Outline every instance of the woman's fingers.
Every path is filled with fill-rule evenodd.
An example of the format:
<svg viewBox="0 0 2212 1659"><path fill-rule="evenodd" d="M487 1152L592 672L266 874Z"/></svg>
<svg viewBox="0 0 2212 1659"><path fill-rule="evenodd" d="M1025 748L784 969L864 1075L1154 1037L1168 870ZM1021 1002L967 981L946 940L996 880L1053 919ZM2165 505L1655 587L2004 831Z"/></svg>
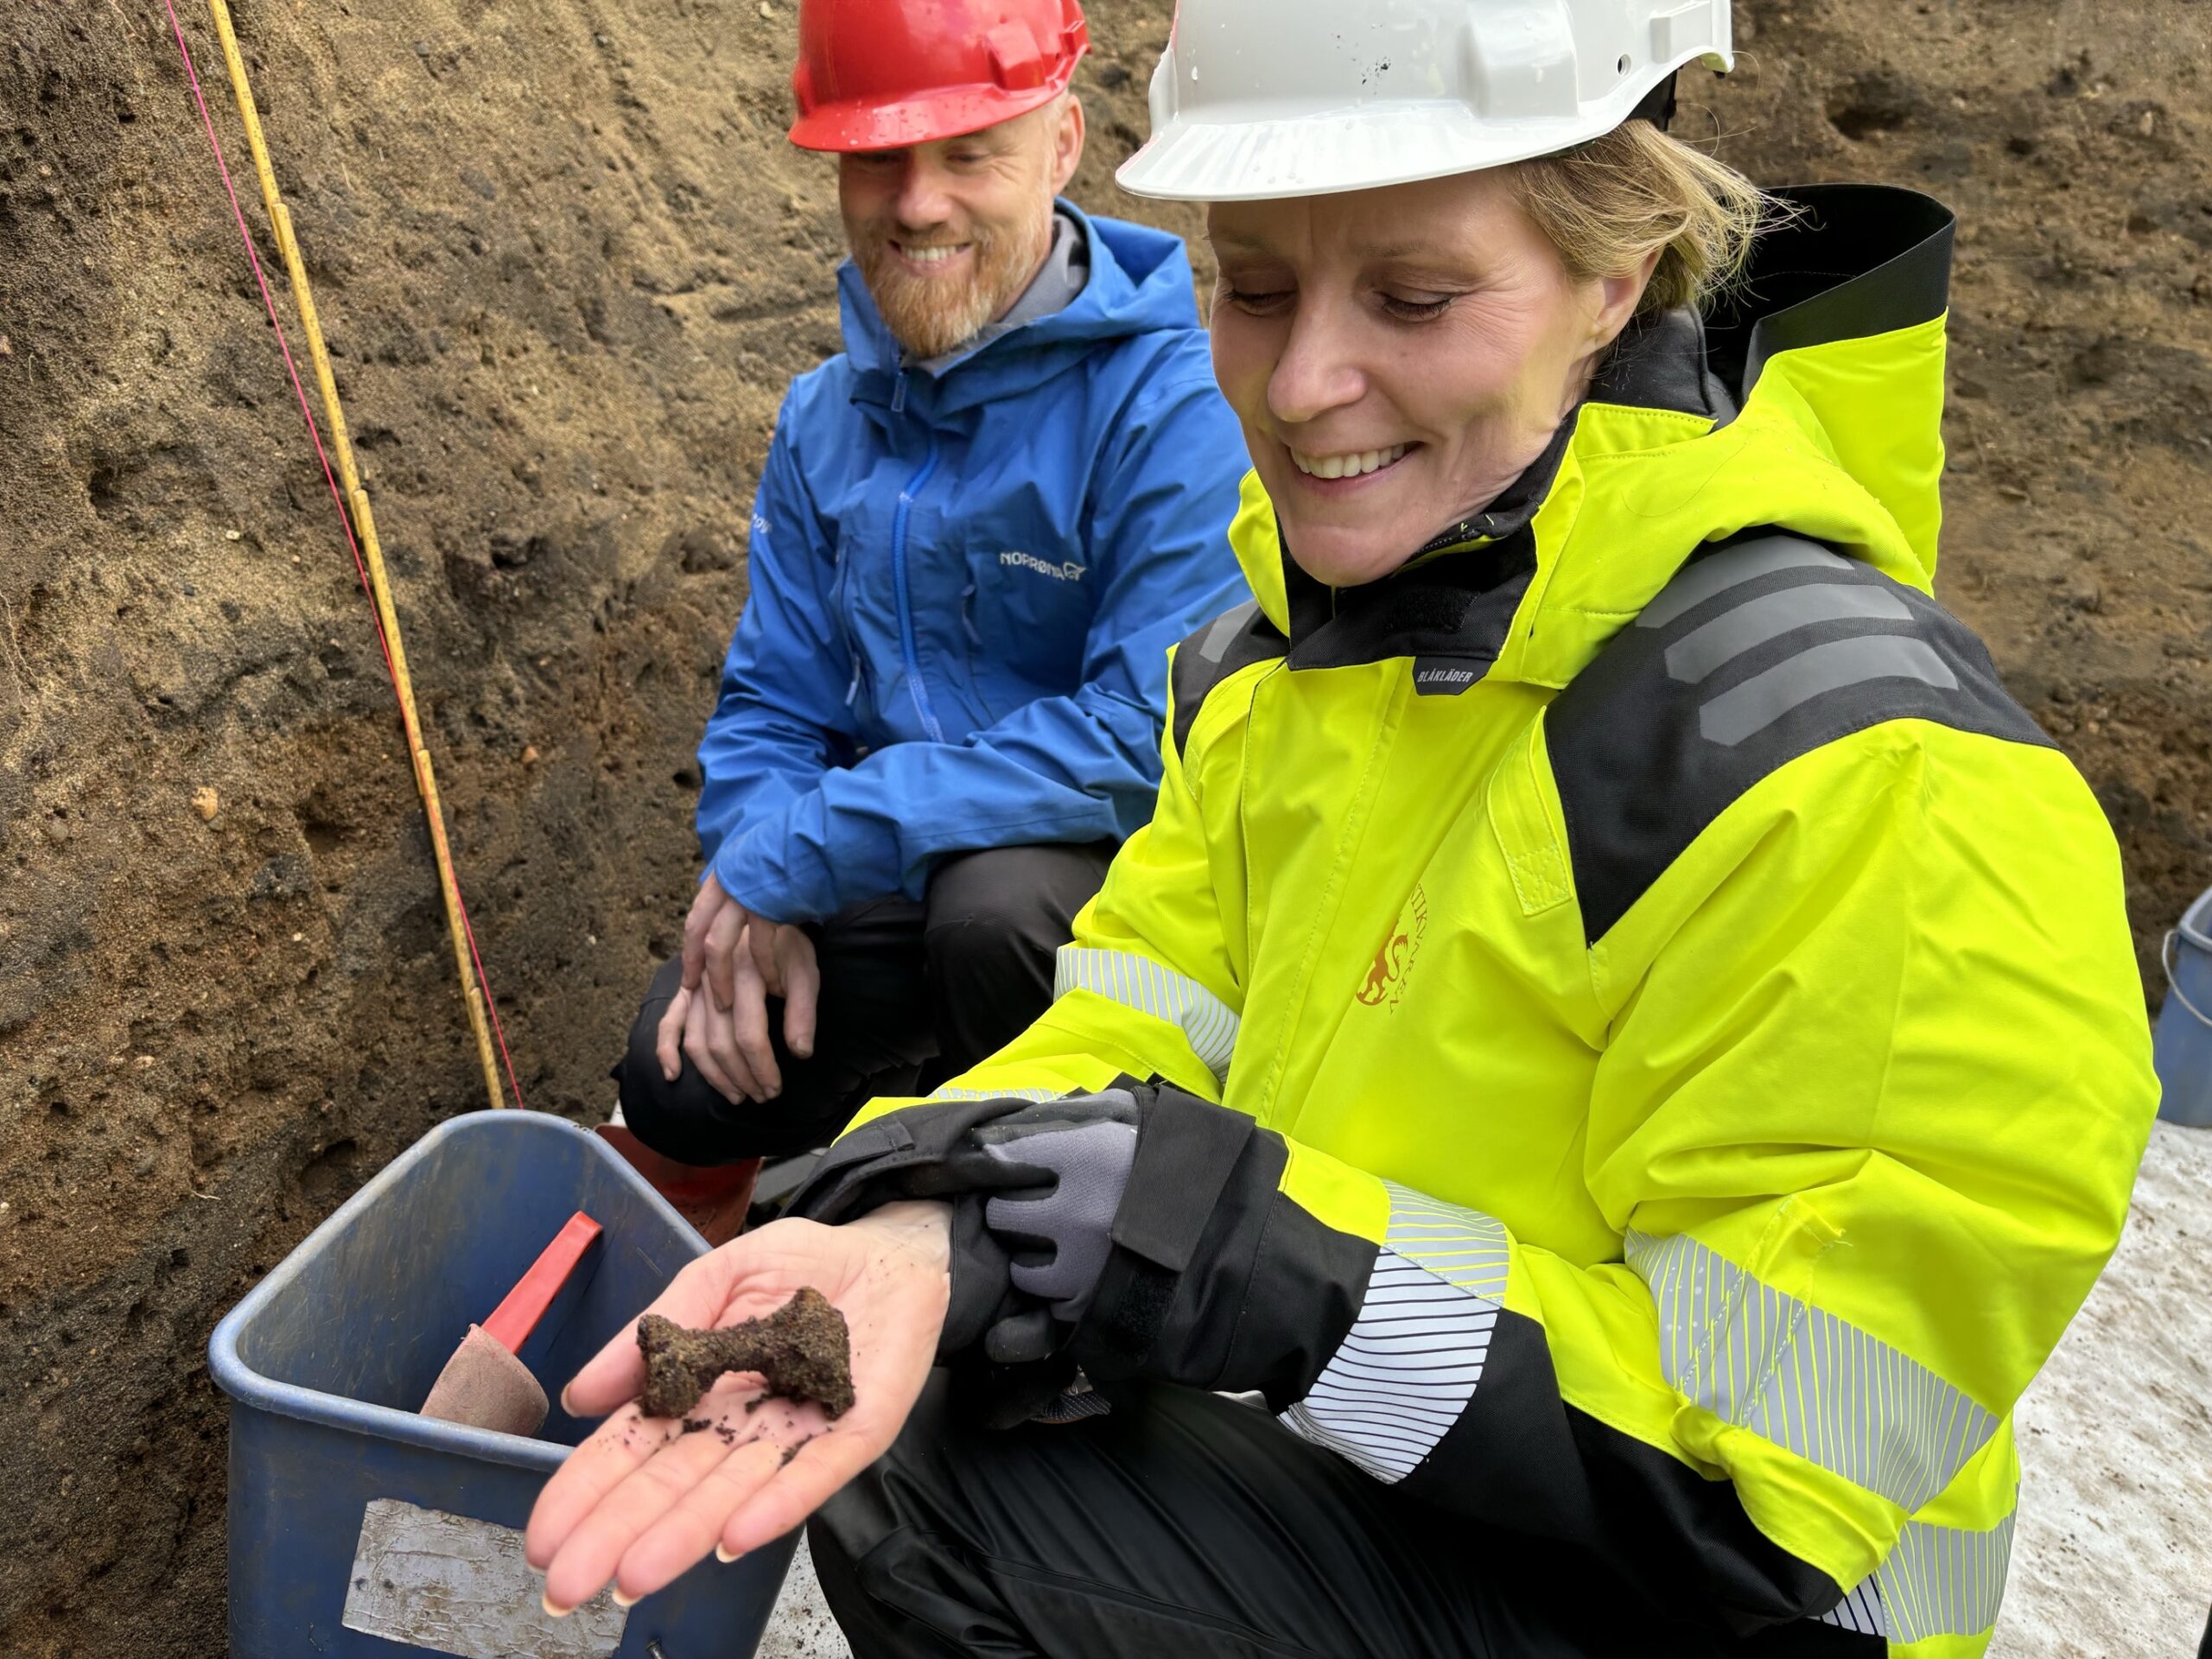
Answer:
<svg viewBox="0 0 2212 1659"><path fill-rule="evenodd" d="M600 1502L672 1435L675 1426L646 1420L633 1407L617 1414L575 1448L540 1494L527 1526L524 1541L524 1559L543 1573L549 1568L575 1529Z"/></svg>
<svg viewBox="0 0 2212 1659"><path fill-rule="evenodd" d="M524 1547L547 1549L545 1601L554 1609L580 1605L614 1577L616 1567L634 1540L673 1508L722 1461L731 1450L711 1431L687 1433L670 1424L629 1419L626 1414L615 1419L570 1456L569 1464L589 1460L558 1504L548 1504L542 1535L534 1525Z"/></svg>
<svg viewBox="0 0 2212 1659"><path fill-rule="evenodd" d="M656 1053L666 1082L674 1084L681 1074L683 1039L691 1002L696 994L679 987L664 1014L657 1031Z"/></svg>
<svg viewBox="0 0 2212 1659"><path fill-rule="evenodd" d="M643 1391L646 1371L635 1339L635 1324L633 1320L575 1373L561 1392L561 1408L574 1418L604 1416Z"/></svg>
<svg viewBox="0 0 2212 1659"><path fill-rule="evenodd" d="M785 1004L784 1021L785 1042L792 1055L802 1059L812 1057L820 982L819 969L812 940L799 928L779 929L778 954L781 961Z"/></svg>
<svg viewBox="0 0 2212 1659"><path fill-rule="evenodd" d="M672 1508L646 1529L621 1556L614 1580L620 1594L633 1600L663 1588L715 1549L730 1517L785 1465L789 1448L804 1439L804 1431L788 1427L791 1410L782 1407L783 1426L774 1427L754 1421L732 1433L752 1437L733 1442L721 1462ZM762 1406L762 1415L779 1408L776 1402ZM705 1433L720 1435L720 1426Z"/></svg>
<svg viewBox="0 0 2212 1659"><path fill-rule="evenodd" d="M716 1548L721 1559L733 1560L785 1535L804 1522L847 1483L880 1456L896 1433L879 1437L835 1427L808 1440L725 1521Z"/></svg>
<svg viewBox="0 0 2212 1659"><path fill-rule="evenodd" d="M748 951L736 957L734 978L736 1000L731 1007L731 1021L739 1053L762 1092L759 1098L772 1099L781 1090L781 1079L770 1037L766 1003L766 988Z"/></svg>
<svg viewBox="0 0 2212 1659"><path fill-rule="evenodd" d="M714 1049L714 1008L711 997L703 986L690 998L683 1044L683 1051L709 1085L725 1098L734 1100L741 1097Z"/></svg>

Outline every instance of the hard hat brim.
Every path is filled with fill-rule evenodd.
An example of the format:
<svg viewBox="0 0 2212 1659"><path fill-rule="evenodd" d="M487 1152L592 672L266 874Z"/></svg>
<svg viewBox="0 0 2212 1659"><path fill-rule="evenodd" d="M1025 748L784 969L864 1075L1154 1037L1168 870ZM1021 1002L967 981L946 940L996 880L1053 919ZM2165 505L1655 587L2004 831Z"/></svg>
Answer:
<svg viewBox="0 0 2212 1659"><path fill-rule="evenodd" d="M823 104L796 120L786 136L798 148L821 152L844 153L895 149L964 136L995 126L1046 105L1066 89L1070 75L1063 75L1041 86L1014 92L988 85L934 89L921 96L890 102L853 100Z"/></svg>
<svg viewBox="0 0 2212 1659"><path fill-rule="evenodd" d="M1199 122L1178 116L1160 129L1116 172L1116 184L1137 197L1205 202L1295 198L1381 188L1496 168L1565 150L1611 130L1626 120L1656 81L1701 57L1726 67L1726 55L1692 53L1622 86L1611 99L1560 117L1491 120L1465 103L1433 99L1379 100L1334 105L1287 104L1264 116L1248 111L1239 120Z"/></svg>

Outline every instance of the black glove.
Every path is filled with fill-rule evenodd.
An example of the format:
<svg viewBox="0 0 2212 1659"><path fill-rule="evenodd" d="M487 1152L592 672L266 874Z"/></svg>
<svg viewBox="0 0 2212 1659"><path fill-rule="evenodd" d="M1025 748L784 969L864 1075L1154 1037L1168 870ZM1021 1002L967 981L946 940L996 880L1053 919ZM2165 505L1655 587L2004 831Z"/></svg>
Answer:
<svg viewBox="0 0 2212 1659"><path fill-rule="evenodd" d="M1122 1081L1104 1091L1037 1102L1014 1098L920 1103L877 1119L837 1141L791 1202L791 1214L838 1223L899 1198L944 1199L953 1204L951 1302L938 1352L946 1359L979 1344L988 1363L1020 1367L1067 1351L1079 1330L1078 1357L1128 1376L1167 1316L1177 1279L1191 1263L1223 1192L1256 1130L1251 1120L1164 1084Z"/></svg>
<svg viewBox="0 0 2212 1659"><path fill-rule="evenodd" d="M985 1350L998 1364L1032 1362L1052 1351L1085 1306L1107 1255L1109 1233L1134 1158L1140 1108L1130 1090L1116 1090L1038 1103L1015 1097L924 1103L879 1118L836 1141L791 1201L788 1213L835 1224L899 1199L941 1199L952 1203L952 1294L939 1352L948 1358L1004 1325L1007 1332Z"/></svg>

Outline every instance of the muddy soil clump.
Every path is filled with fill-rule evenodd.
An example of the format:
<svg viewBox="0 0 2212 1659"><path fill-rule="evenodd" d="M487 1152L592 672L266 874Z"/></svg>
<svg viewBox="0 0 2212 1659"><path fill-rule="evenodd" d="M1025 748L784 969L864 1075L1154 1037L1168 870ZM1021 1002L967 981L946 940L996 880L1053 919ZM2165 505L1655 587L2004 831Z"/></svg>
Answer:
<svg viewBox="0 0 2212 1659"><path fill-rule="evenodd" d="M727 1373L752 1373L762 1377L766 1396L820 1405L828 1418L839 1418L855 1404L848 1329L842 1313L817 1290L803 1287L790 1301L770 1315L723 1329L690 1330L658 1315L645 1315L637 1324L637 1342L647 1368L647 1382L639 1402L645 1415L673 1419L685 1418L718 1377Z"/></svg>
<svg viewBox="0 0 2212 1659"><path fill-rule="evenodd" d="M0 1652L192 1659L222 1650L226 1420L203 1357L213 1322L354 1187L438 1120L483 1104L420 820L373 632L157 0L12 7L0 62ZM740 606L753 486L788 381L838 348L835 172L785 144L795 15L789 0L398 0L303 7L233 2L377 511L463 880L524 1097L582 1122L612 1105L607 1075L653 966L677 948L695 871L696 744ZM2012 688L2080 764L2120 830L2143 958L2212 868L2212 186L2205 169L2212 26L2197 0L1738 0L1739 73L1687 79L1680 127L1769 182L1859 178L1921 184L1960 209L1942 598L1983 632ZM1139 143L1166 0L1095 0L1082 205L1196 232L1199 214L1118 196L1109 170ZM244 154L202 10L179 5L234 165Z"/></svg>

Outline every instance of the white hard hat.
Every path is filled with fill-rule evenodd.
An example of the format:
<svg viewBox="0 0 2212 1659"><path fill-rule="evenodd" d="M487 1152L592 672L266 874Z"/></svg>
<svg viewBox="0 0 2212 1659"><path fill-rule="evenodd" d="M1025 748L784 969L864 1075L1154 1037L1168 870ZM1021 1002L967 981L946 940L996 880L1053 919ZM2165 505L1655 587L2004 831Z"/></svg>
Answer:
<svg viewBox="0 0 2212 1659"><path fill-rule="evenodd" d="M1136 195L1211 201L1301 196L1376 187L1486 168L1569 149L1664 103L1677 70L1696 60L1720 71L1733 67L1728 0L1179 0L1171 40L1150 83L1151 140L1117 171L1118 183Z"/></svg>

